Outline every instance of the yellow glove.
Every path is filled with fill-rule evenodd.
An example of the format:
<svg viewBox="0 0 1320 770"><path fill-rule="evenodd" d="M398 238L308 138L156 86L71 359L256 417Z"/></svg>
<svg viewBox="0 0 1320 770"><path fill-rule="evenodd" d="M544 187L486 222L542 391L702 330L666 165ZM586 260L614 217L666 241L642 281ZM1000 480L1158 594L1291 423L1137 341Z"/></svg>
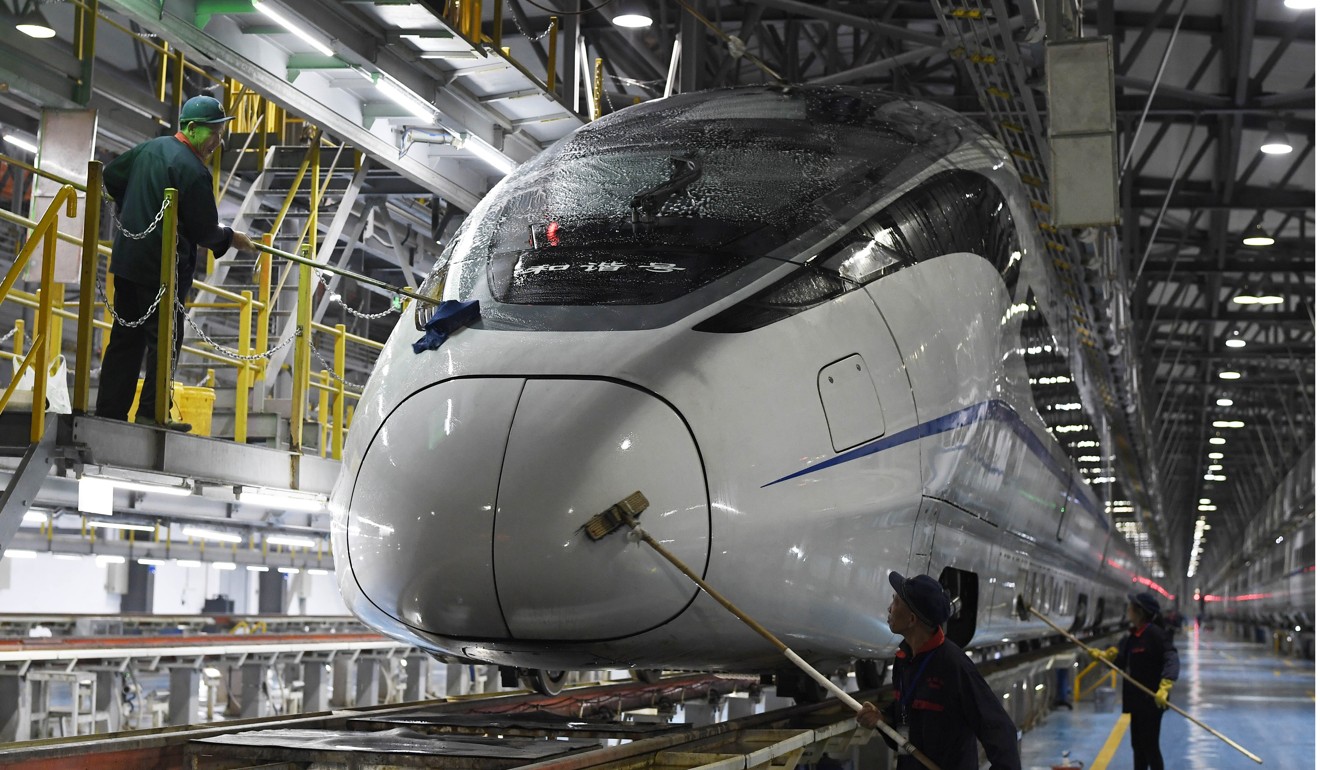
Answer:
<svg viewBox="0 0 1320 770"><path fill-rule="evenodd" d="M1097 661L1101 659L1111 662L1117 657L1119 650L1115 647L1110 647L1102 651L1095 648L1088 648L1087 651L1091 658Z"/></svg>
<svg viewBox="0 0 1320 770"><path fill-rule="evenodd" d="M1169 695L1174 684L1174 680L1166 679L1162 679L1158 689L1154 697L1155 702L1160 709L1167 709L1169 704L1168 699Z"/></svg>

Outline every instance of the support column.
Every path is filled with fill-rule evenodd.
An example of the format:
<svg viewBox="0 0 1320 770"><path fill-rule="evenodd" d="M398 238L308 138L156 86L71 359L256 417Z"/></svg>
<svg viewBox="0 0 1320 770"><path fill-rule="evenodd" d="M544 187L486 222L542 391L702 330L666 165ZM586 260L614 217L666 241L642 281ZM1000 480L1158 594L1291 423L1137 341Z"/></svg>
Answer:
<svg viewBox="0 0 1320 770"><path fill-rule="evenodd" d="M333 678L333 691L330 703L332 707L348 707L354 705L352 700L355 689L355 673L354 660L349 656L336 656L332 662Z"/></svg>
<svg viewBox="0 0 1320 770"><path fill-rule="evenodd" d="M168 709L168 724L172 726L196 723L199 706L198 694L201 672L196 669L185 667L170 668L170 679Z"/></svg>
<svg viewBox="0 0 1320 770"><path fill-rule="evenodd" d="M122 719L122 689L120 675L114 671L96 671L96 697L94 707L93 731L96 732L96 716L105 713L106 732L116 732L121 729Z"/></svg>
<svg viewBox="0 0 1320 770"><path fill-rule="evenodd" d="M357 662L353 706L373 706L379 703L380 660L370 657L362 657Z"/></svg>
<svg viewBox="0 0 1320 770"><path fill-rule="evenodd" d="M302 665L303 695L303 707L304 713L320 712L326 710L325 661L321 660L304 661Z"/></svg>
<svg viewBox="0 0 1320 770"><path fill-rule="evenodd" d="M431 657L424 655L410 655L405 658L406 666L406 678L403 698L405 702L412 702L421 700L427 697L427 683L429 679Z"/></svg>
<svg viewBox="0 0 1320 770"><path fill-rule="evenodd" d="M240 707L239 718L257 718L267 716L270 711L268 704L269 700L263 692L263 684L266 672L266 663L246 663L241 668L241 690L239 695Z"/></svg>
<svg viewBox="0 0 1320 770"><path fill-rule="evenodd" d="M6 672L0 675L0 742L26 741L32 739L31 730L32 715L31 706L31 691L27 679L15 673Z"/></svg>

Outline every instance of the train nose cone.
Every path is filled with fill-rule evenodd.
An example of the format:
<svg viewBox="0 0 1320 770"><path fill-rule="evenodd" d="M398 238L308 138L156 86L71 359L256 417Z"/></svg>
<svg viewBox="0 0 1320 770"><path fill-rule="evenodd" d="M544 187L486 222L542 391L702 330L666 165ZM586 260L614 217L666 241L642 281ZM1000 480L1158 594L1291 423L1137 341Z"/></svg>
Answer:
<svg viewBox="0 0 1320 770"><path fill-rule="evenodd" d="M499 600L507 627L517 639L585 641L625 637L660 625L683 611L697 590L681 573L650 549L629 542L622 531L594 543L580 530L590 518L634 491L641 490L651 503L639 520L649 532L699 573L704 573L709 549L710 521L705 474L695 441L680 415L665 402L638 389L611 382L588 380L527 380L518 404L505 453L494 526L494 568Z"/></svg>
<svg viewBox="0 0 1320 770"><path fill-rule="evenodd" d="M462 637L507 638L509 633L500 614L491 561L495 502L506 441L524 381L520 379L462 379L448 381L412 394L387 417L364 454L349 504L347 524L348 556L352 571L364 595L381 611L417 629L441 635Z"/></svg>
<svg viewBox="0 0 1320 770"><path fill-rule="evenodd" d="M649 532L701 573L707 562L710 523L704 472L692 435L678 413L659 399L634 388L601 380L454 379L419 391L403 401L383 422L364 454L347 508L348 563L363 594L381 611L421 631L453 638L585 641L623 637L653 628L682 612L697 592L684 576L650 550L630 543L622 531L594 543L580 530L592 516L639 489L652 503L640 519Z"/></svg>

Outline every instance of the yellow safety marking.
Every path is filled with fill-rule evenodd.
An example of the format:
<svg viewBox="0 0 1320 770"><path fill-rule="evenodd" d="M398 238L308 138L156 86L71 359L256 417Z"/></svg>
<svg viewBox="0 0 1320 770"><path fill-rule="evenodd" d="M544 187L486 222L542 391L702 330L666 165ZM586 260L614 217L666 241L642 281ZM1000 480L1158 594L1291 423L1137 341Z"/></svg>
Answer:
<svg viewBox="0 0 1320 770"><path fill-rule="evenodd" d="M1029 175L1024 175L1020 178L1022 182L1030 186L1039 187L1043 186L1043 181L1039 178Z"/></svg>
<svg viewBox="0 0 1320 770"><path fill-rule="evenodd" d="M1012 98L1012 94L1005 90L996 86L991 86L986 89L987 94L1003 99L1008 100Z"/></svg>
<svg viewBox="0 0 1320 770"><path fill-rule="evenodd" d="M1023 133L1024 129L1021 125L1005 121L1001 121L1000 126L1010 131L1017 133Z"/></svg>
<svg viewBox="0 0 1320 770"><path fill-rule="evenodd" d="M1106 770L1117 750L1129 726L1131 715L1123 712L1119 717L1099 753L1091 765L1092 770Z"/></svg>
<svg viewBox="0 0 1320 770"><path fill-rule="evenodd" d="M1046 244L1047 248L1053 249L1057 251L1066 251L1066 247L1053 241L1048 241Z"/></svg>
<svg viewBox="0 0 1320 770"><path fill-rule="evenodd" d="M952 14L954 18L980 19L983 15L982 11L978 9L961 8L957 8L953 10Z"/></svg>
<svg viewBox="0 0 1320 770"><path fill-rule="evenodd" d="M1048 233L1057 233L1057 228L1047 222L1040 222L1038 226L1042 230Z"/></svg>
<svg viewBox="0 0 1320 770"><path fill-rule="evenodd" d="M1309 690L1306 690L1307 695L1314 701L1315 699L1315 692L1312 690L1307 689Z"/></svg>
<svg viewBox="0 0 1320 770"><path fill-rule="evenodd" d="M1282 671L1278 669L1276 669L1272 672L1274 676L1279 677L1282 675Z"/></svg>
<svg viewBox="0 0 1320 770"><path fill-rule="evenodd" d="M999 63L996 55L992 54L974 54L970 57L970 61L976 64L984 64L991 65Z"/></svg>
<svg viewBox="0 0 1320 770"><path fill-rule="evenodd" d="M1037 210L1044 212L1048 212L1051 210L1049 205L1035 200L1032 200L1030 203L1031 207Z"/></svg>
<svg viewBox="0 0 1320 770"><path fill-rule="evenodd" d="M1024 161L1033 162L1037 159L1028 153L1018 150L1012 150L1010 153L1012 156Z"/></svg>

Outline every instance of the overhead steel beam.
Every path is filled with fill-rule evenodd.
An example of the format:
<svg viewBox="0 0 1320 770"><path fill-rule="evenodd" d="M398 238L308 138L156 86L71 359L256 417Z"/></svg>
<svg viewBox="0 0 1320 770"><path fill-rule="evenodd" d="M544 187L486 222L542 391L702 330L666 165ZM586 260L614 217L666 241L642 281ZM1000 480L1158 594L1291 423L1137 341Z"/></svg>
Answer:
<svg viewBox="0 0 1320 770"><path fill-rule="evenodd" d="M853 28L871 30L891 38L917 43L926 46L943 46L946 41L940 36L881 22L868 18L835 10L825 6L811 4L797 0L755 0L756 4L785 11L809 18L816 18Z"/></svg>

